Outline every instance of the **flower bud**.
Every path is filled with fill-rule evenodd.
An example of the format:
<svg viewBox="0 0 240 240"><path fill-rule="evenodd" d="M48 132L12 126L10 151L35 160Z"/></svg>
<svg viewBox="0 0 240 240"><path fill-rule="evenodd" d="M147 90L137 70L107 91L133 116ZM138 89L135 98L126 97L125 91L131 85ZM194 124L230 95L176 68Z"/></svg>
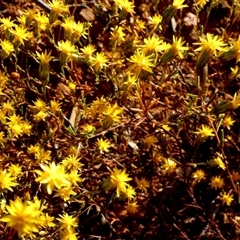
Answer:
<svg viewBox="0 0 240 240"><path fill-rule="evenodd" d="M197 57L197 61L196 64L198 69L203 67L208 63L211 58L213 54L213 51L209 48L203 48L203 49L199 54Z"/></svg>
<svg viewBox="0 0 240 240"><path fill-rule="evenodd" d="M48 54L45 50L45 52L40 54L40 53L37 52L36 54L40 61L39 70L39 76L42 81L48 81L50 70L49 62L52 60L51 54L51 50Z"/></svg>
<svg viewBox="0 0 240 240"><path fill-rule="evenodd" d="M171 5L170 6L169 5L165 11L164 10L163 17L163 21L167 21L167 22L173 17L174 17L177 12L178 9Z"/></svg>

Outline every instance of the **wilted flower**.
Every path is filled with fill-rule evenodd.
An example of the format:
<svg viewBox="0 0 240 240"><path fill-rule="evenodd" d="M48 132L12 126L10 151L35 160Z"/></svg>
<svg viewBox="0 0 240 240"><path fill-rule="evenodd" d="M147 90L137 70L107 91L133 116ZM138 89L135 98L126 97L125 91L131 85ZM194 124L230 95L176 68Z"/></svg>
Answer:
<svg viewBox="0 0 240 240"><path fill-rule="evenodd" d="M219 176L216 176L211 178L211 184L210 182L211 188L216 188L214 189L221 188L222 188L224 184L224 180Z"/></svg>

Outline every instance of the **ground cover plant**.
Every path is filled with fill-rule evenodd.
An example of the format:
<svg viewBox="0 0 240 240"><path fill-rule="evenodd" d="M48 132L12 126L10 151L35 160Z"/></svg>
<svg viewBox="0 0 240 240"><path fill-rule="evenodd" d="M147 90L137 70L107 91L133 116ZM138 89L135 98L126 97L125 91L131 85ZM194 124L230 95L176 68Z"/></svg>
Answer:
<svg viewBox="0 0 240 240"><path fill-rule="evenodd" d="M0 4L0 188L0 239L60 239L64 240L85 239L238 239L240 232L240 214L239 210L240 196L239 184L240 178L239 124L240 30L240 3L236 0L197 0L193 1L173 0L98 0L94 1L64 0L35 1L3 0Z"/></svg>

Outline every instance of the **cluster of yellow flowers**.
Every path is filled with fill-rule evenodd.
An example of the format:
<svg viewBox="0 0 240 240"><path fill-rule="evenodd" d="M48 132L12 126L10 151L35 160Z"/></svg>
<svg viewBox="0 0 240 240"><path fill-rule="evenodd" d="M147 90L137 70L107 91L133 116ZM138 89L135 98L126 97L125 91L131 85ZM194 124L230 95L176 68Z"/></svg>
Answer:
<svg viewBox="0 0 240 240"><path fill-rule="evenodd" d="M17 231L19 237L34 236L34 233L41 231L41 230L51 228L57 226L54 222L54 217L50 217L48 214L43 212L47 207L44 202L43 204L36 196L33 201L22 201L18 196L14 201L10 200L10 204L6 208L9 214L2 217L0 220L7 223L7 225ZM77 239L76 236L75 227L77 227L77 221L76 217L74 217L65 213L55 220L58 220L60 227L60 233L61 239L67 238L70 239Z"/></svg>
<svg viewBox="0 0 240 240"><path fill-rule="evenodd" d="M235 184L240 180L239 173L231 171L225 146L234 145L233 130L239 120L231 113L240 106L240 99L237 92L216 103L215 98L220 91L223 96L222 85L209 83L212 76L204 76L206 67L221 61L236 59L236 67L226 70L230 80L226 85L240 78L240 36L236 39L227 37L227 33L217 35L198 28L198 39L192 45L174 29L170 37L166 33L170 25L180 16L179 12L188 7L184 0L174 0L160 12L152 2L154 13L147 12L138 17L138 6L129 0L119 0L105 1L100 1L107 23L103 29L97 29L93 22L76 21L65 0L52 0L48 2L49 14L35 9L26 9L17 19L0 18L0 147L2 151L0 155L0 186L2 197L8 204L0 207L0 221L12 229L7 237L14 239L16 233L22 238L38 239L48 236L48 231L57 231L57 239L79 239L77 231L79 212L69 213L66 207L70 202L81 202L83 194L92 199L103 191L113 195L112 199L124 202L125 208L130 215L138 214L141 204L139 196L149 197L148 191L154 191L152 176L142 175L148 171L144 167L151 162L152 172L159 179L163 178L174 185L176 179L186 180L188 176L188 166L193 166L197 169L190 173L190 188L208 180L208 191L215 191L222 203L229 206L234 202ZM188 59L193 58L196 68L188 76L195 76L196 95L190 92L189 79L184 79L185 63ZM203 164L197 161L198 148L209 142L217 145ZM209 5L209 14L214 5L207 0L195 0L193 5L197 15ZM62 209L62 214L54 215L52 201L57 200ZM189 147L196 147L196 154L190 157L187 152ZM95 30L103 36L92 37L91 29ZM149 158L139 164L138 159L148 154ZM124 163L113 158L120 155L125 159ZM207 167L217 170L219 173L206 172ZM209 86L214 89L214 93L203 90ZM17 194L14 198L10 197L9 191ZM109 169L106 177L101 173ZM96 4L97 10L94 14L102 9Z"/></svg>

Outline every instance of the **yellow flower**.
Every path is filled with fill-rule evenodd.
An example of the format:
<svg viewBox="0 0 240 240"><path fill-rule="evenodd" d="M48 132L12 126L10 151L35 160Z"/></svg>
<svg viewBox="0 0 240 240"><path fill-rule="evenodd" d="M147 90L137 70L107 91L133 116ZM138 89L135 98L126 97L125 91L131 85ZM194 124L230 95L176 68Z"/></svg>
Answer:
<svg viewBox="0 0 240 240"><path fill-rule="evenodd" d="M170 132L171 128L168 124L164 124L163 126L162 124L162 129L168 132L169 130Z"/></svg>
<svg viewBox="0 0 240 240"><path fill-rule="evenodd" d="M67 154L72 155L77 155L79 151L78 150L76 146L71 145L69 149L67 150Z"/></svg>
<svg viewBox="0 0 240 240"><path fill-rule="evenodd" d="M138 30L136 31L144 32L145 27L146 29L145 22L144 21L138 18L136 18L135 23L136 21L134 28Z"/></svg>
<svg viewBox="0 0 240 240"><path fill-rule="evenodd" d="M154 28L152 29L156 29L159 28L161 31L162 27L161 25L162 21L162 16L157 14L156 13L153 17L149 17L149 21L148 25L149 24Z"/></svg>
<svg viewBox="0 0 240 240"><path fill-rule="evenodd" d="M61 217L56 219L61 223L60 230L66 229L67 230L71 230L73 228L78 226L78 222L77 218L67 214L68 213L66 213L62 215L58 215Z"/></svg>
<svg viewBox="0 0 240 240"><path fill-rule="evenodd" d="M24 45L24 40L27 40L32 36L30 32L28 32L26 28L21 26L17 26L19 25L15 26L15 30L11 29L9 30L13 35L14 36L13 43L16 43L18 47L20 44Z"/></svg>
<svg viewBox="0 0 240 240"><path fill-rule="evenodd" d="M152 37L146 38L142 41L144 41L144 44L139 46L146 55L150 55L150 54L159 52L167 49L170 48L170 45L164 42L158 37L154 35Z"/></svg>
<svg viewBox="0 0 240 240"><path fill-rule="evenodd" d="M107 58L105 54L103 53L99 53L97 52L95 57L91 56L89 60L91 65L92 65L95 71L95 72L99 72L102 68L107 66L108 59Z"/></svg>
<svg viewBox="0 0 240 240"><path fill-rule="evenodd" d="M127 0L114 0L115 4L122 10L124 10L129 13L134 13L134 4L131 2Z"/></svg>
<svg viewBox="0 0 240 240"><path fill-rule="evenodd" d="M17 16L17 20L19 24L19 26L27 27L25 26L27 26L26 21L27 17L23 15L22 15L18 17Z"/></svg>
<svg viewBox="0 0 240 240"><path fill-rule="evenodd" d="M230 206L231 202L235 199L233 199L233 194L228 193L224 192L220 193L220 200L225 204L228 206Z"/></svg>
<svg viewBox="0 0 240 240"><path fill-rule="evenodd" d="M46 50L43 54L43 51L41 54L38 52L36 52L36 54L40 61L39 70L39 76L41 80L45 81L47 80L49 76L50 70L49 62L52 60L51 52L51 50L48 54Z"/></svg>
<svg viewBox="0 0 240 240"><path fill-rule="evenodd" d="M46 185L47 193L50 195L56 186L57 189L68 186L70 183L67 179L68 177L62 165L59 164L57 165L53 162L47 166L42 164L40 164L40 168L41 167L43 171L37 170L34 171L40 176L36 178L36 181Z"/></svg>
<svg viewBox="0 0 240 240"><path fill-rule="evenodd" d="M203 138L206 138L212 136L216 136L213 134L213 130L209 127L207 125L203 125L202 123L202 128L198 128L197 130L199 131L195 132L195 133L199 135Z"/></svg>
<svg viewBox="0 0 240 240"><path fill-rule="evenodd" d="M59 13L68 12L68 6L64 4L65 3L61 0L52 0L52 2L49 2L49 6L51 7L51 11L52 11L59 14Z"/></svg>
<svg viewBox="0 0 240 240"><path fill-rule="evenodd" d="M38 199L37 195L36 197L35 195L32 201L27 201L27 203L33 207L35 208L33 209L40 210L41 212L46 209L47 209L46 202L46 201L42 199ZM30 193L28 192L25 194L29 194L29 198L30 197ZM28 198L27 196L26 198Z"/></svg>
<svg viewBox="0 0 240 240"><path fill-rule="evenodd" d="M226 167L221 158L219 157L221 156L219 156L215 158L214 161L216 165L217 165L224 170L226 169Z"/></svg>
<svg viewBox="0 0 240 240"><path fill-rule="evenodd" d="M240 105L240 97L238 96L237 95L235 92L233 100L231 102L231 108L234 109L238 108Z"/></svg>
<svg viewBox="0 0 240 240"><path fill-rule="evenodd" d="M61 104L60 102L59 104L59 102L55 100L51 100L50 103L50 111L54 114L58 113L56 112L61 112L61 106L60 108Z"/></svg>
<svg viewBox="0 0 240 240"><path fill-rule="evenodd" d="M2 110L6 116L8 114L13 114L15 110L14 103L15 102L9 101L5 102L2 104Z"/></svg>
<svg viewBox="0 0 240 240"><path fill-rule="evenodd" d="M175 36L173 36L173 42L172 46L169 50L170 52L172 48L173 51L175 56L178 55L182 60L183 56L182 51L186 51L190 48L186 46L181 46L186 42L182 41L182 40L181 36L179 39L175 38Z"/></svg>
<svg viewBox="0 0 240 240"><path fill-rule="evenodd" d="M162 166L162 167L166 172L170 174L170 173L174 172L175 168L176 170L176 164L177 166L176 162L168 158L164 160L165 162Z"/></svg>
<svg viewBox="0 0 240 240"><path fill-rule="evenodd" d="M30 154L34 154L34 155L41 151L41 147L37 144L38 145L30 145L30 147L28 147L27 152Z"/></svg>
<svg viewBox="0 0 240 240"><path fill-rule="evenodd" d="M113 42L119 43L124 41L125 39L125 35L126 35L123 30L124 30L123 27L119 26L115 26L114 28L111 28L111 35L110 40Z"/></svg>
<svg viewBox="0 0 240 240"><path fill-rule="evenodd" d="M6 124L7 122L7 118L5 114L1 108L0 113L0 122ZM1 92L1 88L0 86L0 90Z"/></svg>
<svg viewBox="0 0 240 240"><path fill-rule="evenodd" d="M236 62L239 62L240 60L240 37L239 35L238 40L234 41L233 44L234 57L236 58Z"/></svg>
<svg viewBox="0 0 240 240"><path fill-rule="evenodd" d="M133 64L130 68L129 70L133 70L134 73L138 76L142 70L148 71L148 72L152 73L152 68L156 65L151 61L153 61L152 56L145 56L144 52L138 49L133 56L130 57L130 59L127 59Z"/></svg>
<svg viewBox="0 0 240 240"><path fill-rule="evenodd" d="M210 1L208 0L195 0L195 1L198 7L199 6L201 8L203 8L206 4L206 3Z"/></svg>
<svg viewBox="0 0 240 240"><path fill-rule="evenodd" d="M70 230L63 230L60 232L61 240L76 240L80 239L78 237L78 233L76 232L72 229Z"/></svg>
<svg viewBox="0 0 240 240"><path fill-rule="evenodd" d="M8 123L8 129L9 137L18 138L20 135L21 137L23 133L22 129L23 131L22 127L22 123L18 123L12 124L13 123Z"/></svg>
<svg viewBox="0 0 240 240"><path fill-rule="evenodd" d="M3 59L4 59L10 56L11 53L15 51L14 48L13 44L7 40L5 38L4 40L0 40L0 45L2 49L1 49L0 53L0 57Z"/></svg>
<svg viewBox="0 0 240 240"><path fill-rule="evenodd" d="M240 60L240 35L237 40L234 39L231 44L231 47L225 52L221 54L220 58L224 59L225 60L230 60L234 58L236 58L236 62L237 64Z"/></svg>
<svg viewBox="0 0 240 240"><path fill-rule="evenodd" d="M23 121L22 124L22 130L23 134L29 135L33 132L31 131L32 129L32 125L27 121Z"/></svg>
<svg viewBox="0 0 240 240"><path fill-rule="evenodd" d="M11 191L13 191L12 187L14 187L18 185L20 185L14 181L17 179L13 176L11 172L7 172L5 168L5 170L0 169L0 190L4 190L7 189Z"/></svg>
<svg viewBox="0 0 240 240"><path fill-rule="evenodd" d="M240 71L238 70L240 70L238 66L236 64L234 68L229 68L231 69L231 73L229 75L229 79L231 80L235 79L239 79L240 77Z"/></svg>
<svg viewBox="0 0 240 240"><path fill-rule="evenodd" d="M182 9L183 8L188 7L188 5L183 4L184 0L174 0L172 4L173 5L168 6L166 10L164 11L163 16L163 20L168 21L173 17L174 17L177 12L178 9Z"/></svg>
<svg viewBox="0 0 240 240"><path fill-rule="evenodd" d="M90 23L86 23L79 22L75 23L74 24L74 37L73 41L75 42L79 41L81 37L86 38L87 38L88 32L89 27L91 26Z"/></svg>
<svg viewBox="0 0 240 240"><path fill-rule="evenodd" d="M18 177L22 175L22 167L17 164L12 164L8 167L8 171L12 177Z"/></svg>
<svg viewBox="0 0 240 240"><path fill-rule="evenodd" d="M0 27L0 31L4 31L12 29L15 25L16 26L16 24L14 22L14 21L9 20L12 18L8 17L10 18L1 18L0 20L1 24Z"/></svg>
<svg viewBox="0 0 240 240"><path fill-rule="evenodd" d="M37 111L37 112L41 111L46 112L47 111L47 107L45 102L43 100L39 99L37 99L34 103L33 101L34 105L33 107L32 105L32 109Z"/></svg>
<svg viewBox="0 0 240 240"><path fill-rule="evenodd" d="M89 134L90 133L94 131L95 130L94 126L89 124L85 124L83 127L84 132Z"/></svg>
<svg viewBox="0 0 240 240"><path fill-rule="evenodd" d="M76 53L77 49L76 51L75 45L73 45L69 40L63 41L64 40L58 42L58 44L57 49L61 52L59 58L59 60L62 66L63 65L72 57L72 54Z"/></svg>
<svg viewBox="0 0 240 240"><path fill-rule="evenodd" d="M6 141L5 133L2 131L0 131L0 144L3 145L4 145L4 144Z"/></svg>
<svg viewBox="0 0 240 240"><path fill-rule="evenodd" d="M136 75L132 74L130 73L132 72L128 72L127 75L127 80L123 83L122 88L123 90L127 90L129 91L134 87L137 85L137 79Z"/></svg>
<svg viewBox="0 0 240 240"><path fill-rule="evenodd" d="M105 152L109 152L109 148L111 147L111 143L107 140L103 140L102 138L98 139L97 144L97 145L100 152L101 153Z"/></svg>
<svg viewBox="0 0 240 240"><path fill-rule="evenodd" d="M137 48L138 45L142 43L142 38L141 40L140 36L134 35L136 36L129 36L127 40L128 44L130 44L129 48L133 48L133 49ZM129 42L130 41L132 42Z"/></svg>
<svg viewBox="0 0 240 240"><path fill-rule="evenodd" d="M185 0L174 0L172 5L177 9L179 9L184 8L189 6L185 4L183 4Z"/></svg>
<svg viewBox="0 0 240 240"><path fill-rule="evenodd" d="M39 113L34 114L33 119L35 119L33 120L37 122L41 121L45 121L45 119L48 115L48 113L41 110L42 111L37 112Z"/></svg>
<svg viewBox="0 0 240 240"><path fill-rule="evenodd" d="M36 8L30 9L32 8L28 8L28 9L24 11L22 16L20 16L20 19L23 15L25 18L25 21L21 22L24 26L26 24L27 26L34 20L36 15L36 10L37 12ZM22 18L23 19L24 21L24 18Z"/></svg>
<svg viewBox="0 0 240 240"><path fill-rule="evenodd" d="M80 162L80 158L79 158L75 155L69 155L69 156L65 158L62 160L62 164L64 167L65 168L68 170L76 170L80 169L83 165Z"/></svg>
<svg viewBox="0 0 240 240"><path fill-rule="evenodd" d="M71 81L68 83L68 87L72 93L75 93L76 91L76 87L77 87L75 83Z"/></svg>
<svg viewBox="0 0 240 240"><path fill-rule="evenodd" d="M207 32L206 37L200 37L200 42L202 43L193 43L196 45L202 45L198 48L194 50L197 51L201 51L205 50L206 51L210 51L211 53L211 55L217 55L217 51L225 51L225 47L226 45L223 41L221 37L217 36L213 36L215 35L208 33Z"/></svg>
<svg viewBox="0 0 240 240"><path fill-rule="evenodd" d="M55 217L52 217L47 214L49 213L45 213L41 215L40 218L41 226L43 226L45 228L51 227L55 227L56 225L56 224L52 222L55 220Z"/></svg>
<svg viewBox="0 0 240 240"><path fill-rule="evenodd" d="M103 96L99 99L98 97L97 100L93 101L93 102L91 106L88 110L88 113L92 115L92 117L94 117L98 114L102 114L105 110L107 106L107 102L105 98Z"/></svg>
<svg viewBox="0 0 240 240"><path fill-rule="evenodd" d="M30 234L33 232L38 232L37 224L40 223L39 217L41 212L35 209L35 207L31 204L27 204L26 202L22 202L22 201L18 196L14 201L10 200L10 205L7 205L6 208L9 213L9 215L3 216L0 220L0 221L5 222L6 222L8 227L10 227L14 229L18 232L19 237L21 237L26 234Z"/></svg>
<svg viewBox="0 0 240 240"><path fill-rule="evenodd" d="M8 80L8 78L5 73L0 70L0 85L1 87L5 87L6 84Z"/></svg>
<svg viewBox="0 0 240 240"><path fill-rule="evenodd" d="M73 191L73 187L69 186L68 187L64 187L60 189L56 190L56 195L55 193L54 197L59 197L65 201L65 202L69 200L72 197L70 196L75 196L77 193Z"/></svg>
<svg viewBox="0 0 240 240"><path fill-rule="evenodd" d="M233 120L231 116L225 116L222 123L224 127L227 127L230 131L230 127L234 124L235 120Z"/></svg>
<svg viewBox="0 0 240 240"><path fill-rule="evenodd" d="M111 174L110 176L111 182L113 187L116 188L117 197L119 197L121 192L126 193L128 185L127 182L131 180L131 178L129 178L127 172L126 174L126 169L120 170L116 168L115 167L113 171L110 170Z"/></svg>
<svg viewBox="0 0 240 240"><path fill-rule="evenodd" d="M117 103L116 102L113 106L109 105L106 108L103 113L106 117L104 120L103 125L109 127L115 122L120 122L120 116L117 115L121 114L124 110L124 108L119 107Z"/></svg>
<svg viewBox="0 0 240 240"><path fill-rule="evenodd" d="M34 17L35 21L36 19L38 29L44 31L46 30L49 24L49 18L44 14L39 13L41 12L37 12Z"/></svg>
<svg viewBox="0 0 240 240"><path fill-rule="evenodd" d="M79 183L82 182L82 179L79 172L77 171L79 170L71 170L68 174L68 179L72 186L79 186Z"/></svg>
<svg viewBox="0 0 240 240"><path fill-rule="evenodd" d="M96 49L93 45L89 44L88 45L82 48L81 51L85 56L85 60L89 60L89 59L96 50Z"/></svg>
<svg viewBox="0 0 240 240"><path fill-rule="evenodd" d="M198 181L199 182L204 179L205 179L205 172L204 171L200 169L201 170L196 170L192 175L192 177Z"/></svg>
<svg viewBox="0 0 240 240"><path fill-rule="evenodd" d="M63 13L67 13L68 11L68 6L64 4L65 3L61 0L51 0L53 1L48 3L51 8L50 16L49 21L51 23L53 23L57 18L59 14Z"/></svg>
<svg viewBox="0 0 240 240"><path fill-rule="evenodd" d="M79 41L80 37L84 37L87 35L88 25L84 23L78 22L77 23L73 20L75 19L71 17L69 18L67 18L63 21L65 22L60 25L64 28L64 37L72 41L72 42L76 42Z"/></svg>
<svg viewBox="0 0 240 240"><path fill-rule="evenodd" d="M123 192L124 196L128 199L130 200L134 198L136 194L136 192L134 188L132 186L128 185L128 187L127 187L125 192Z"/></svg>
<svg viewBox="0 0 240 240"><path fill-rule="evenodd" d="M51 52L51 50L48 54L47 51L41 53L37 52L36 53L36 54L39 60L40 60L40 64L43 65L48 65L51 60L52 60Z"/></svg>
<svg viewBox="0 0 240 240"><path fill-rule="evenodd" d="M140 179L136 178L136 180L135 180L139 189L143 191L146 191L148 187L149 189L150 185L149 181L148 181L143 177Z"/></svg>
<svg viewBox="0 0 240 240"><path fill-rule="evenodd" d="M64 29L64 37L70 40L74 31L74 26L75 22L73 17L68 17L70 18L65 18L63 23L61 25Z"/></svg>
<svg viewBox="0 0 240 240"><path fill-rule="evenodd" d="M138 207L137 202L128 202L127 207L126 205L126 209L129 213L134 214L138 211Z"/></svg>
<svg viewBox="0 0 240 240"><path fill-rule="evenodd" d="M219 176L216 176L211 178L211 184L210 182L211 188L216 188L214 189L221 188L222 188L224 184L224 180Z"/></svg>
<svg viewBox="0 0 240 240"><path fill-rule="evenodd" d="M200 43L193 43L196 45L200 45L200 47L194 50L197 51L202 51L198 54L197 61L197 67L200 68L206 65L213 55L217 56L217 51L225 51L227 50L225 46L226 46L221 37L217 36L213 36L215 35L208 33L207 32L206 37L200 37Z"/></svg>
<svg viewBox="0 0 240 240"><path fill-rule="evenodd" d="M181 46L185 43L184 40L183 42L181 37L178 39L173 36L173 43L171 47L167 50L166 50L161 59L161 62L164 63L171 61L177 56L181 59L183 58L183 54L182 51L186 51L190 48L186 46Z"/></svg>
<svg viewBox="0 0 240 240"><path fill-rule="evenodd" d="M7 119L9 120L8 125L21 124L23 120L21 119L23 118L15 114L14 114L12 115Z"/></svg>
<svg viewBox="0 0 240 240"><path fill-rule="evenodd" d="M34 154L35 158L36 159L38 163L43 163L48 161L51 160L51 151L49 150L44 150L43 148L39 148L41 149Z"/></svg>

